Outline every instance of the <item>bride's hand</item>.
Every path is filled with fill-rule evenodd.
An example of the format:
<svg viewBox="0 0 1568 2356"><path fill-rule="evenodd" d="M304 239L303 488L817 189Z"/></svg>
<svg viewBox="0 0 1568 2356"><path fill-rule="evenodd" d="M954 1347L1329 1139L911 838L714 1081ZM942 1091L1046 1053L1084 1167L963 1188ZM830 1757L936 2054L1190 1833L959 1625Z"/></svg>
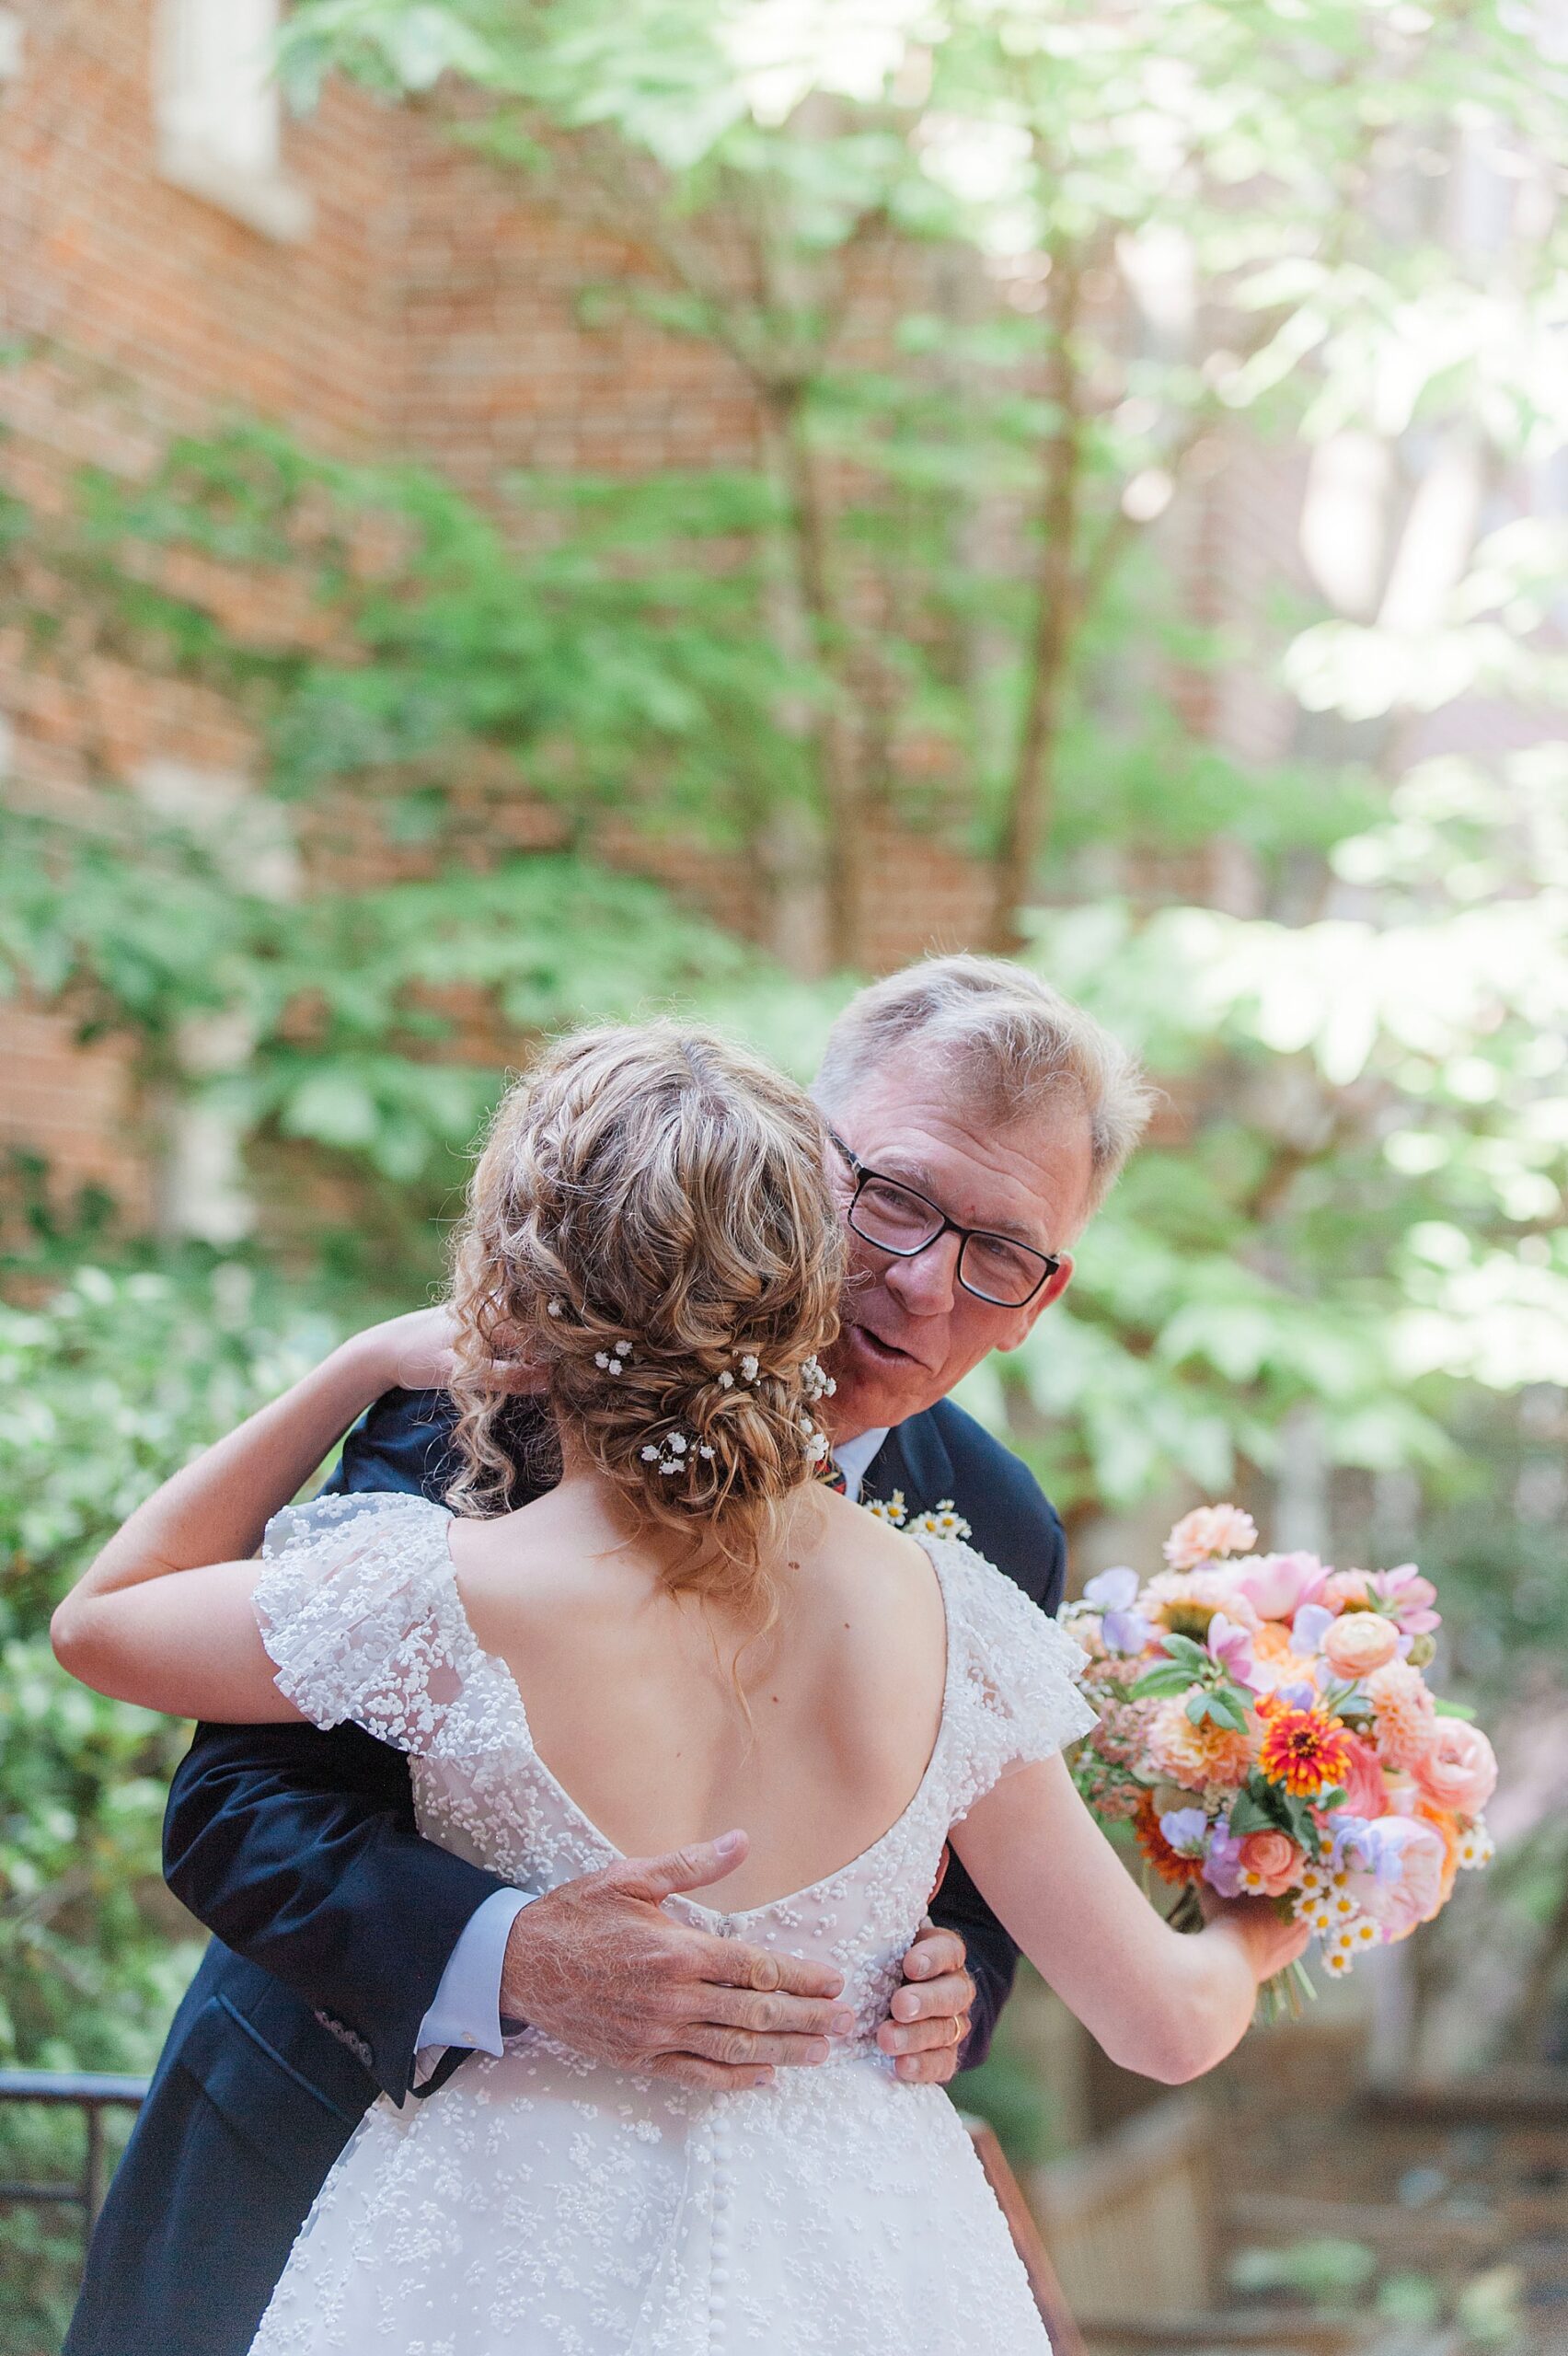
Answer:
<svg viewBox="0 0 1568 2356"><path fill-rule="evenodd" d="M363 1350L381 1377L379 1391L398 1388L416 1392L447 1389L453 1372L455 1322L450 1308L440 1306L409 1312L386 1321L359 1335L357 1346ZM494 1366L496 1388L516 1394L532 1394L544 1388L546 1374L520 1355L498 1358Z"/></svg>
<svg viewBox="0 0 1568 2356"><path fill-rule="evenodd" d="M1205 1885L1199 1885L1199 1899L1205 1917L1205 1934L1221 1924L1238 1936L1259 1983L1284 1970L1302 1955L1312 1935L1309 1924L1284 1918L1271 1900L1252 1896L1223 1900Z"/></svg>

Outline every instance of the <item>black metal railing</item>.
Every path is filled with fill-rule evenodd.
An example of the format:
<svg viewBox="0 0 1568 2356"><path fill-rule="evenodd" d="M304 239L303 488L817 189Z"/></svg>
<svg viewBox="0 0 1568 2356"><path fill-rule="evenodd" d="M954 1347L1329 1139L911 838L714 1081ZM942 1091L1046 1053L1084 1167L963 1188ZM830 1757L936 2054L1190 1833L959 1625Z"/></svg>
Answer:
<svg viewBox="0 0 1568 2356"><path fill-rule="evenodd" d="M0 2102L74 2107L84 2114L86 2134L82 2173L75 2183L34 2183L0 2179L0 2202L71 2207L80 2211L84 2243L100 2211L107 2185L104 2114L109 2108L138 2108L147 2094L148 2080L132 2075L26 2070L0 2070Z"/></svg>

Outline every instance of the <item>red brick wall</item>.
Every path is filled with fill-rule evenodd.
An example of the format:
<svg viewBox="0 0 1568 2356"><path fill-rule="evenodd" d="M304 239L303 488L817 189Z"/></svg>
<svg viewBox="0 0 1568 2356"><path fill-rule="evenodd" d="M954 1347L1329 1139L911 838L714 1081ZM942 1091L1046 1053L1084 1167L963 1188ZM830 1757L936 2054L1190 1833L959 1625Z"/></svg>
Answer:
<svg viewBox="0 0 1568 2356"><path fill-rule="evenodd" d="M315 118L285 126L283 167L315 196L315 226L300 245L280 244L165 181L157 173L154 121L152 0L20 0L25 48L21 75L0 100L0 248L8 330L56 341L135 384L151 413L181 424L206 418L214 405L244 405L289 421L326 443L380 442L392 427L398 382L386 358L394 335L403 222L396 149L405 135L402 119L348 92L330 90Z"/></svg>
<svg viewBox="0 0 1568 2356"><path fill-rule="evenodd" d="M432 108L389 109L336 85L309 121L285 124L282 167L312 198L314 223L300 243L279 243L159 176L153 90L153 0L22 0L24 69L0 98L0 283L6 332L31 340L27 364L0 372L0 466L7 481L45 510L63 498L68 473L86 460L133 474L150 464L169 433L236 410L278 419L317 448L367 456L405 451L432 462L481 499L507 470L628 472L746 464L755 454L758 417L744 375L713 347L658 330L615 296L652 265L588 219L568 177L558 192L497 171L451 140ZM0 710L15 731L12 792L48 804L157 758L243 774L255 754L244 722L215 695L98 657L40 670L0 622ZM136 1217L149 1199L123 1054L105 1047L79 1060L61 1017L31 1016L16 1084L0 1095L0 1138L20 1138L83 1176L117 1172ZM936 839L894 834L880 820L871 860L872 964L886 968L930 945L961 946L978 935L986 895L974 863ZM671 841L651 848L628 822L601 828L601 853L660 877L743 930L759 923L755 882L744 864ZM559 815L520 799L513 774L491 789L476 769L475 817L493 837L540 848L561 839ZM416 859L347 824L317 853L322 880L339 885L405 870ZM1266 697L1206 690L1193 717L1251 751L1270 733ZM876 339L899 306L898 266L868 240L856 335ZM1228 535L1216 514L1203 524L1195 566L1223 605ZM280 583L246 589L248 627L294 627Z"/></svg>

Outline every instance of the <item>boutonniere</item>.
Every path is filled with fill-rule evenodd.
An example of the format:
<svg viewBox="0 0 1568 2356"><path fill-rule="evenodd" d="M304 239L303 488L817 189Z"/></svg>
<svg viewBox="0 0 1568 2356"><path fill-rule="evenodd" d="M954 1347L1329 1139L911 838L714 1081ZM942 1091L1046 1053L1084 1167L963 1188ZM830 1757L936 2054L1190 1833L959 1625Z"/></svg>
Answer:
<svg viewBox="0 0 1568 2356"><path fill-rule="evenodd" d="M936 1507L911 1517L908 1512L904 1493L896 1488L887 1499L864 1499L864 1509L876 1518L910 1533L947 1539L967 1539L972 1535L971 1525L956 1512L952 1500L940 1500Z"/></svg>

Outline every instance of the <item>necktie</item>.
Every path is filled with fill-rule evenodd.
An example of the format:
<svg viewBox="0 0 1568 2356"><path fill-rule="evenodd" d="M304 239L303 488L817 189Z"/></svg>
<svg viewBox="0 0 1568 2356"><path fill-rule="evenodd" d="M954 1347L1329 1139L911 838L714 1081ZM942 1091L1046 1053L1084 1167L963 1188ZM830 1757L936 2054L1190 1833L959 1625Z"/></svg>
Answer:
<svg viewBox="0 0 1568 2356"><path fill-rule="evenodd" d="M847 1477L835 1460L829 1459L829 1468L822 1476L824 1485L837 1494L847 1496Z"/></svg>

